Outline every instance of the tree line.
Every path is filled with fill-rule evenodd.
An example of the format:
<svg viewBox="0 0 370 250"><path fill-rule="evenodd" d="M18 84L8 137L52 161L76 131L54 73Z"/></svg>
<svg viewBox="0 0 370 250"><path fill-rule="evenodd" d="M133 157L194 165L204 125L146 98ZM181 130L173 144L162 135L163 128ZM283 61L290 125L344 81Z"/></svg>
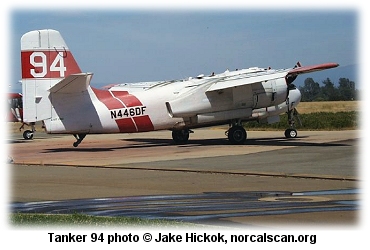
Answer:
<svg viewBox="0 0 370 250"><path fill-rule="evenodd" d="M301 100L302 102L323 101L348 101L357 100L358 96L357 91L355 87L355 82L351 81L347 78L340 78L337 86L335 86L333 82L328 78L322 82L322 86L311 78L307 78L304 82L304 86L299 87L302 96Z"/></svg>

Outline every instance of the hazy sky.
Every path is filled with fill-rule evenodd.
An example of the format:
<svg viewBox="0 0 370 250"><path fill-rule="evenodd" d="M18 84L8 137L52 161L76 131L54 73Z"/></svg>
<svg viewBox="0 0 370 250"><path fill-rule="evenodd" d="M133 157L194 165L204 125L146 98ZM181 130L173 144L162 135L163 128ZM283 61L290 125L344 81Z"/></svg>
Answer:
<svg viewBox="0 0 370 250"><path fill-rule="evenodd" d="M115 10L111 9L97 10L84 10L80 8L47 8L40 11L16 8L10 12L11 52L12 70L11 77L12 84L20 81L20 39L23 34L31 30L48 28L59 30L83 71L95 73L91 84L97 87L113 83L178 79L201 74L219 73L227 69L246 68L256 66L262 67L283 68L293 67L298 60L304 65L328 62L336 62L343 66L357 64L358 36L358 11L354 8L335 10L328 9L318 10L300 8L287 10L279 9L265 11L261 8L249 9L245 8L224 10L218 9L206 10L205 8L181 10L177 9L157 9L153 11L142 9L128 9L120 7Z"/></svg>

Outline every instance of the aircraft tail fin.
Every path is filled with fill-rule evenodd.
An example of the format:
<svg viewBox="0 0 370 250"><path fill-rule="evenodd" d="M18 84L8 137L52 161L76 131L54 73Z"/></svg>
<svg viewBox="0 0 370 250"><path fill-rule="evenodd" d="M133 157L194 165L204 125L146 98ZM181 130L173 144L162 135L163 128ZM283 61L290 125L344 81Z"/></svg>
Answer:
<svg viewBox="0 0 370 250"><path fill-rule="evenodd" d="M31 31L23 35L21 39L21 61L22 83L24 122L34 122L47 119L51 117L52 107L49 95L52 88L59 82L71 75L81 73L80 69L68 47L58 31L49 29L39 30Z"/></svg>

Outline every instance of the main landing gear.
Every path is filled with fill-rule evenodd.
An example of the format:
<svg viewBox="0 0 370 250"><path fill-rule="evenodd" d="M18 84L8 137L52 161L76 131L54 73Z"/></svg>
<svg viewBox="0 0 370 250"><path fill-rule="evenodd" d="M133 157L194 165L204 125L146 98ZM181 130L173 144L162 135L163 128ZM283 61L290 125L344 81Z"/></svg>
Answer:
<svg viewBox="0 0 370 250"><path fill-rule="evenodd" d="M230 126L228 130L225 133L227 136L230 142L233 144L239 145L244 144L247 138L247 133L240 121L239 122L232 124L230 124Z"/></svg>
<svg viewBox="0 0 370 250"><path fill-rule="evenodd" d="M247 132L242 125L241 121L237 120L230 123L229 128L225 133L229 140L231 144L240 145L244 144L247 138ZM288 116L288 121L290 128L286 129L284 134L286 138L296 138L298 134L295 128L295 117L301 123L299 119L297 109L292 109L287 112ZM194 132L188 129L181 130L172 130L172 137L175 143L179 144L186 143L189 139L189 134Z"/></svg>
<svg viewBox="0 0 370 250"><path fill-rule="evenodd" d="M188 129L185 129L181 130L173 130L172 133L172 137L175 143L179 144L186 143L188 141L190 133L195 133L192 130Z"/></svg>

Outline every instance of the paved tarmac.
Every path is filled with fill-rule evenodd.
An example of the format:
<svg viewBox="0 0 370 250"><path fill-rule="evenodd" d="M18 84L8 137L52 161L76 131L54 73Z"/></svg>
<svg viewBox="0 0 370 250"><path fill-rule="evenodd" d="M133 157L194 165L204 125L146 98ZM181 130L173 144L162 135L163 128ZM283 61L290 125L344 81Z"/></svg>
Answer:
<svg viewBox="0 0 370 250"><path fill-rule="evenodd" d="M77 148L73 148L74 137L70 135L46 135L42 132L35 134L34 140L28 141L21 139L21 134L14 134L7 140L9 147L9 156L14 161L9 165L10 173L10 202L12 211L29 211L51 213L59 213L84 212L89 214L117 216L133 216L147 218L162 218L188 221L204 224L213 224L233 226L262 226L277 227L295 225L333 225L356 226L360 219L361 181L359 155L360 131L299 131L299 138L286 140L282 131L249 131L246 145L230 145L222 129L197 129L190 137L189 143L185 145L177 145L172 143L170 131L164 131L135 134L88 135Z"/></svg>

